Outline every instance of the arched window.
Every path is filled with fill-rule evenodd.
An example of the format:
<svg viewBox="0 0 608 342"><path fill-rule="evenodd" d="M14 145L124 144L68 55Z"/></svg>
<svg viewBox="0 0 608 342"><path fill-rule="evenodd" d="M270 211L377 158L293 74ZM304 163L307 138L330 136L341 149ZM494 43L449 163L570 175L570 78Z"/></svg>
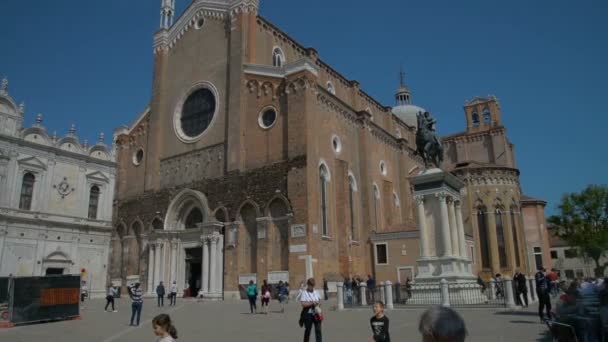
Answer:
<svg viewBox="0 0 608 342"><path fill-rule="evenodd" d="M285 58L283 52L279 47L275 47L273 50L272 58L273 66L278 67L282 67L285 61Z"/></svg>
<svg viewBox="0 0 608 342"><path fill-rule="evenodd" d="M188 215L185 222L185 229L197 228L198 224L203 222L203 216L201 210L198 208L193 208Z"/></svg>
<svg viewBox="0 0 608 342"><path fill-rule="evenodd" d="M379 206L380 192L378 186L375 184L373 184L373 190L374 210L374 215L376 226L376 230L379 231L380 229L380 223L379 212L380 214Z"/></svg>
<svg viewBox="0 0 608 342"><path fill-rule="evenodd" d="M502 211L500 209L496 209L495 213L496 229L497 241L500 266L502 267L506 267L508 266L507 262L507 258L505 238L505 233L504 228Z"/></svg>
<svg viewBox="0 0 608 342"><path fill-rule="evenodd" d="M521 265L518 237L517 231L516 218L515 212L517 211L517 207L511 207L511 225L513 240L514 250L516 263L516 267L520 267Z"/></svg>
<svg viewBox="0 0 608 342"><path fill-rule="evenodd" d="M482 268L490 268L490 255L488 227L486 213L486 207L482 207L478 209L477 215L479 235L481 256Z"/></svg>
<svg viewBox="0 0 608 342"><path fill-rule="evenodd" d="M320 202L321 220L322 236L329 236L328 225L327 202L327 185L329 178L329 173L325 165L321 165L319 169L320 193Z"/></svg>
<svg viewBox="0 0 608 342"><path fill-rule="evenodd" d="M88 218L91 219L97 219L98 203L99 205L100 190L98 186L95 185L90 188L90 194L88 212Z"/></svg>
<svg viewBox="0 0 608 342"><path fill-rule="evenodd" d="M491 122L491 118L490 111L488 109L484 109L483 114L483 119L486 124Z"/></svg>
<svg viewBox="0 0 608 342"><path fill-rule="evenodd" d="M474 127L475 127L479 126L480 122L479 120L479 116L477 112L473 112L472 115L472 123Z"/></svg>
<svg viewBox="0 0 608 342"><path fill-rule="evenodd" d="M356 192L356 183L354 177L351 175L349 175L349 199L350 221L350 226L351 240L357 240L356 231L355 213L354 208L354 192Z"/></svg>
<svg viewBox="0 0 608 342"><path fill-rule="evenodd" d="M26 210L30 210L32 202L35 180L35 176L31 173L27 172L24 176L23 175L21 192L19 205L19 209Z"/></svg>

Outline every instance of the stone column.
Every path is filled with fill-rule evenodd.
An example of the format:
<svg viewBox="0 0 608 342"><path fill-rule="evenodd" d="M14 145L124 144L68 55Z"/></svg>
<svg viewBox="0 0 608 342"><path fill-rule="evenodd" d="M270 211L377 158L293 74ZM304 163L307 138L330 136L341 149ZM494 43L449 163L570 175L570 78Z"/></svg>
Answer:
<svg viewBox="0 0 608 342"><path fill-rule="evenodd" d="M379 300L385 303L386 303L385 296L385 284L386 283L382 282L380 284L380 288L379 295L380 293L380 298Z"/></svg>
<svg viewBox="0 0 608 342"><path fill-rule="evenodd" d="M202 263L202 273L201 290L203 294L207 294L209 291L209 244L208 246L209 238L206 236L202 238L203 245L202 248L203 248Z"/></svg>
<svg viewBox="0 0 608 342"><path fill-rule="evenodd" d="M154 271L155 263L154 248L154 244L149 242L148 246L149 250L148 264L147 285L147 292L150 296L154 294Z"/></svg>
<svg viewBox="0 0 608 342"><path fill-rule="evenodd" d="M223 263L224 259L223 254L224 238L222 234L218 235L217 252L217 261L216 276L216 290L221 293L223 293L223 268L224 264Z"/></svg>
<svg viewBox="0 0 608 342"><path fill-rule="evenodd" d="M460 249L460 253L461 257L471 260L471 259L467 257L466 244L464 229L462 215L461 206L461 202L459 201L455 201L455 211L456 221L458 233L458 237Z"/></svg>
<svg viewBox="0 0 608 342"><path fill-rule="evenodd" d="M452 247L454 256L461 256L461 254L458 234L458 230L456 222L455 210L454 205L454 201L452 197L448 202L449 225L450 225L449 229L450 231Z"/></svg>
<svg viewBox="0 0 608 342"><path fill-rule="evenodd" d="M162 247L163 245L162 240L158 239L155 244L155 251L154 272L154 282L153 287L157 285L162 279L160 272L161 272L161 261Z"/></svg>
<svg viewBox="0 0 608 342"><path fill-rule="evenodd" d="M491 262L492 274L501 273L500 260L499 258L498 245L496 226L495 211L494 210L487 212L488 222L489 234L488 238L490 243L490 250Z"/></svg>
<svg viewBox="0 0 608 342"><path fill-rule="evenodd" d="M441 228L443 251L443 256L452 256L451 240L450 236L449 221L448 208L446 200L447 198L447 194L442 192L435 195L438 197L440 206L441 220L440 224Z"/></svg>
<svg viewBox="0 0 608 342"><path fill-rule="evenodd" d="M216 262L217 254L217 248L218 238L215 234L210 237L210 259L209 263L210 267L209 278L209 292L216 293L217 261Z"/></svg>
<svg viewBox="0 0 608 342"><path fill-rule="evenodd" d="M445 307L449 307L450 305L449 292L449 285L447 280L445 279L441 279L440 283L441 305Z"/></svg>
<svg viewBox="0 0 608 342"><path fill-rule="evenodd" d="M343 285L342 283L338 283L337 286L337 306L338 310L344 310Z"/></svg>
<svg viewBox="0 0 608 342"><path fill-rule="evenodd" d="M361 304L362 306L366 306L367 304L366 292L367 286L365 281L364 281L360 283L360 290Z"/></svg>
<svg viewBox="0 0 608 342"><path fill-rule="evenodd" d="M390 281L386 281L385 284L385 292L386 308L389 309L393 309L394 307L393 303L392 286L392 282Z"/></svg>
<svg viewBox="0 0 608 342"><path fill-rule="evenodd" d="M420 234L420 258L423 259L427 258L429 249L428 246L428 233L426 225L426 218L424 204L424 195L416 195L415 198L417 206L417 210L418 222Z"/></svg>
<svg viewBox="0 0 608 342"><path fill-rule="evenodd" d="M527 293L526 296L528 297L528 301L529 303L533 302L532 291L530 283L530 278L526 276L526 283L525 281Z"/></svg>
<svg viewBox="0 0 608 342"><path fill-rule="evenodd" d="M173 239L170 244L171 248L170 257L170 275L169 284L173 284L171 283L176 280L177 267L176 263L177 259L177 249L178 241L177 239Z"/></svg>
<svg viewBox="0 0 608 342"><path fill-rule="evenodd" d="M504 278L505 296L506 304L507 308L512 309L516 307L514 299L513 285L513 281L509 276L505 276Z"/></svg>

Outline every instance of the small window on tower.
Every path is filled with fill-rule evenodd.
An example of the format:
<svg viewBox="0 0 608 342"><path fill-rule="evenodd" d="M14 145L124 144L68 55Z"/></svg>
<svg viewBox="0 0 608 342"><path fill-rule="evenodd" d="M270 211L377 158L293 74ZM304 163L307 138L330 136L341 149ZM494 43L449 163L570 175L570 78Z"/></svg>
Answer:
<svg viewBox="0 0 608 342"><path fill-rule="evenodd" d="M483 115L484 123L486 123L486 124L491 122L491 118L490 111L487 109L486 108L483 112Z"/></svg>
<svg viewBox="0 0 608 342"><path fill-rule="evenodd" d="M474 127L478 127L480 122L479 121L479 116L477 112L473 112L472 115L472 123Z"/></svg>

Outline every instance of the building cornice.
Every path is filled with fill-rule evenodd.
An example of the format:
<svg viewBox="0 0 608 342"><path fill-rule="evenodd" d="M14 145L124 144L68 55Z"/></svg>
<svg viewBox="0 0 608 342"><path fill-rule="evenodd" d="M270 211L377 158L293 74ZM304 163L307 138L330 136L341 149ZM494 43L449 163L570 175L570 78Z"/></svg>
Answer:
<svg viewBox="0 0 608 342"><path fill-rule="evenodd" d="M109 160L98 159L85 154L78 153L64 150L58 147L45 145L27 141L20 138L0 134L0 141L4 140L11 144L14 144L24 148L29 148L42 151L51 154L79 162L85 162L89 164L95 164L113 168L117 166L116 162Z"/></svg>
<svg viewBox="0 0 608 342"><path fill-rule="evenodd" d="M84 228L91 230L102 232L108 232L112 230L112 222L103 220L92 220L87 218L62 215L33 211L27 211L10 208L0 207L0 220L10 222L21 222L60 228L76 228L80 229Z"/></svg>
<svg viewBox="0 0 608 342"><path fill-rule="evenodd" d="M418 230L413 231L408 231L386 232L380 232L372 231L370 234L370 240L373 244L373 242L381 242L389 240L417 239L420 235Z"/></svg>

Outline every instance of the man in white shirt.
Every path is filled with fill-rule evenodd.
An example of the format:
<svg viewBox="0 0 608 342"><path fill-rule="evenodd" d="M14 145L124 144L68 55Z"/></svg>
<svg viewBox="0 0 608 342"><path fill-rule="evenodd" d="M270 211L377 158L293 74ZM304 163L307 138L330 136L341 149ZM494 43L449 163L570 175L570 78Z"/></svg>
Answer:
<svg viewBox="0 0 608 342"><path fill-rule="evenodd" d="M170 299L170 306L175 306L176 302L177 290L176 280L175 282L174 280L170 287L169 293Z"/></svg>
<svg viewBox="0 0 608 342"><path fill-rule="evenodd" d="M315 314L315 309L319 306L320 300L320 296L315 290L315 281L313 277L307 280L307 289L301 293L300 298L302 309L300 321L300 325L305 327L304 342L308 342L309 340L312 327L314 324L316 342L322 342L321 322Z"/></svg>

